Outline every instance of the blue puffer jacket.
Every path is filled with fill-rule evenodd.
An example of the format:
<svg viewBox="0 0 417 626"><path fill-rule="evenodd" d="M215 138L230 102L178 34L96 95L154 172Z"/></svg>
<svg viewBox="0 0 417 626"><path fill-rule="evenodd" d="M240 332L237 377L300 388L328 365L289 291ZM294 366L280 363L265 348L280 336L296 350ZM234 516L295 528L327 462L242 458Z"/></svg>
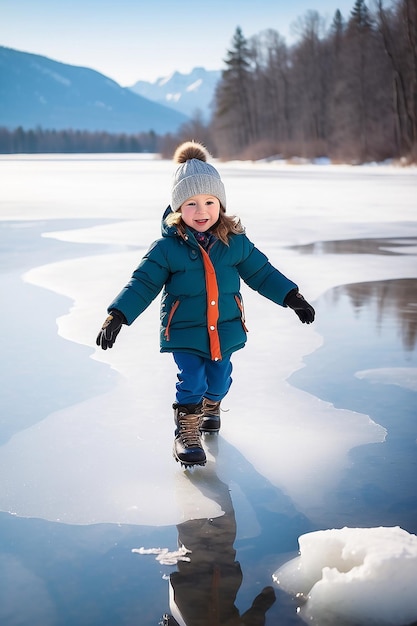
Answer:
<svg viewBox="0 0 417 626"><path fill-rule="evenodd" d="M190 352L216 361L243 347L246 341L246 329L244 321L243 304L240 292L240 278L253 289L283 307L286 295L298 286L271 265L265 255L244 234L230 235L228 246L216 239L207 252L198 244L191 230L187 229L185 238L179 235L175 227L168 227L163 218L162 227L162 237L153 243L134 272L130 281L109 306L108 310L117 309L123 313L129 325L142 313L163 289L160 311L161 324L160 343L162 352ZM168 207L164 217L172 210Z"/></svg>

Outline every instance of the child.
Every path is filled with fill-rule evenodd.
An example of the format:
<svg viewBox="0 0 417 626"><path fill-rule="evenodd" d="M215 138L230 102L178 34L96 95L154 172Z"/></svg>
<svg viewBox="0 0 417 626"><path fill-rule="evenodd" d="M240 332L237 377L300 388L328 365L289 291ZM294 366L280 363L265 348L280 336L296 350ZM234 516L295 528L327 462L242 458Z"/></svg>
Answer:
<svg viewBox="0 0 417 626"><path fill-rule="evenodd" d="M200 143L184 142L175 151L174 161L179 164L173 178L171 204L163 214L162 237L153 243L126 285L108 308L108 315L95 342L105 350L112 347L123 324L131 325L162 290L160 342L161 352L171 352L178 368L174 417L176 426L173 452L176 460L186 467L206 464L206 457L201 441L201 433L217 433L220 428L220 404L230 388L232 371L231 354L245 346L246 338L243 304L240 292L240 279L262 295L279 305L293 309L303 324L314 322L314 308L299 294L297 285L272 266L265 255L248 239L238 218L226 215L226 198L224 185L217 170L207 162L208 152Z"/></svg>

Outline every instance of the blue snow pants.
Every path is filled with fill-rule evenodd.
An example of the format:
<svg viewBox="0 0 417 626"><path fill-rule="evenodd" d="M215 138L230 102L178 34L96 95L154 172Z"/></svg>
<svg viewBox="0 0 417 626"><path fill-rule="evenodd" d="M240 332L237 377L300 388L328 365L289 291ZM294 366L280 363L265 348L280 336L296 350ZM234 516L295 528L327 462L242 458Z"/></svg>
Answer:
<svg viewBox="0 0 417 626"><path fill-rule="evenodd" d="M214 361L190 353L174 352L173 357L178 368L176 390L176 401L179 405L200 403L203 397L216 402L221 401L226 395L231 385L232 381L231 375L232 371L232 365L230 360L230 356L218 361Z"/></svg>

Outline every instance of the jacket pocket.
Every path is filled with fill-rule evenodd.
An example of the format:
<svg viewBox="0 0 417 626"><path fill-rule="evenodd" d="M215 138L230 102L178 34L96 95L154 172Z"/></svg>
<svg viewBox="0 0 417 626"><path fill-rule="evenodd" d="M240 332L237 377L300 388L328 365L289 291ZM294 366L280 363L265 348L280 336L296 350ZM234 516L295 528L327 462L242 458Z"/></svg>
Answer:
<svg viewBox="0 0 417 626"><path fill-rule="evenodd" d="M166 327L164 332L164 336L167 342L168 341L170 340L170 327L172 319L181 301L177 300L175 301L174 301L172 305L169 313Z"/></svg>
<svg viewBox="0 0 417 626"><path fill-rule="evenodd" d="M243 301L240 295L235 295L235 300L239 309L240 313L240 317L242 325L243 328L246 333L248 333L248 329L246 326L245 321L245 315Z"/></svg>

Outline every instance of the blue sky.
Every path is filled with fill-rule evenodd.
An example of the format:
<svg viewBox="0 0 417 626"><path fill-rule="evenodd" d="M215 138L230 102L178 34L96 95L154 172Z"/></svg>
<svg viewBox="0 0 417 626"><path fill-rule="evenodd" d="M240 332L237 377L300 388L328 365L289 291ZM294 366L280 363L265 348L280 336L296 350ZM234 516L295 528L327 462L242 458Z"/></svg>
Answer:
<svg viewBox="0 0 417 626"><path fill-rule="evenodd" d="M349 16L355 0L215 0L199 2L188 0L0 0L0 45L46 56L61 62L92 68L108 76L124 86L129 86L138 80L153 81L174 71L189 72L193 67L201 66L207 69L222 69L225 56L237 26L241 27L246 39L270 27L278 31L288 42L292 42L291 25L310 10L316 10L330 23L336 10L340 9L345 18Z"/></svg>

